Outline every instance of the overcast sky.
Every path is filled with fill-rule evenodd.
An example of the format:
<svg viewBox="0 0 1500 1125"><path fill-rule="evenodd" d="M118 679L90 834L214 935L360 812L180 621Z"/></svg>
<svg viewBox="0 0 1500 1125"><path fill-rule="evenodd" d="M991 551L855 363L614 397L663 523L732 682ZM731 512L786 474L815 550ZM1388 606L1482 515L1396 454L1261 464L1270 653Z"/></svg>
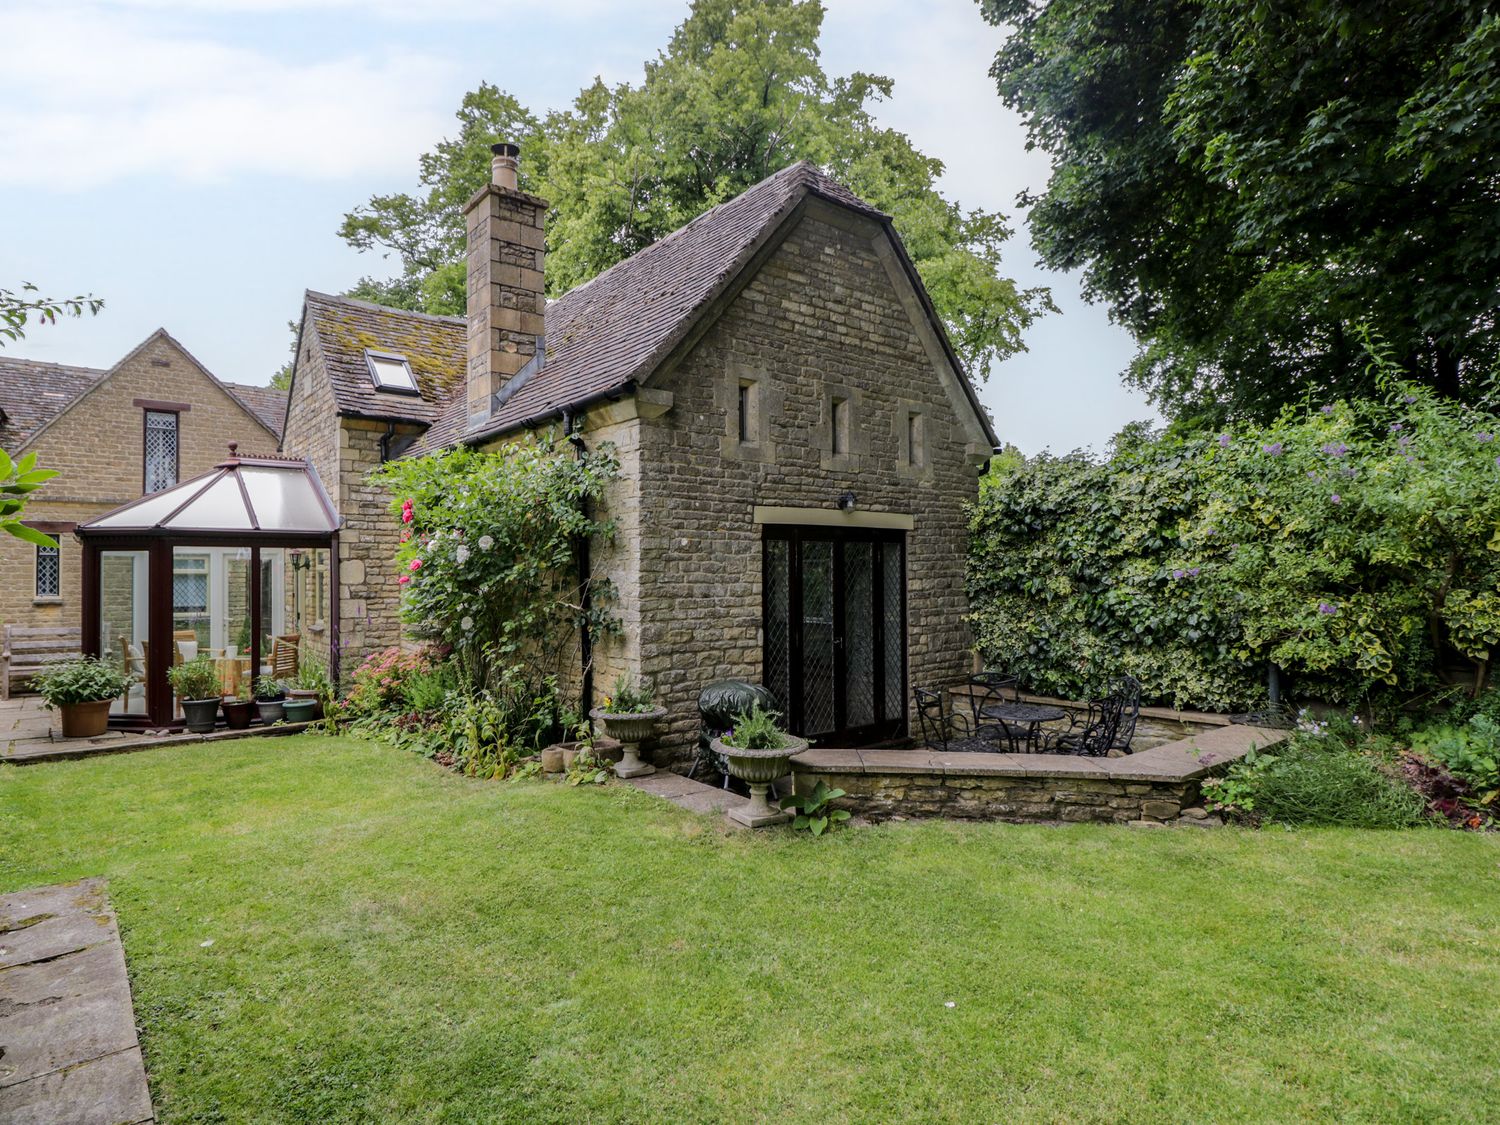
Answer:
<svg viewBox="0 0 1500 1125"><path fill-rule="evenodd" d="M107 367L157 327L165 327L222 379L261 384L284 362L304 288L341 292L363 274L387 275L391 264L347 248L335 233L342 214L371 194L413 189L418 155L457 128L452 115L465 91L488 79L538 111L565 104L598 73L608 82L633 81L687 11L686 0L525 0L53 0L0 7L0 287L32 280L53 296L89 291L107 298L97 319L36 328L8 354ZM1006 270L1024 284L1050 284L1060 309L1028 334L1029 352L1000 366L980 390L1006 440L1029 452L1103 445L1125 422L1155 414L1117 378L1134 349L1127 335L1079 298L1077 279L1038 270L1015 196L1045 183L1047 161L1025 151L1020 121L1000 104L987 71L1001 34L981 21L974 0L828 0L822 52L830 75L861 69L892 76L896 94L876 115L948 165L942 190L967 206L1001 210L1017 223Z"/></svg>

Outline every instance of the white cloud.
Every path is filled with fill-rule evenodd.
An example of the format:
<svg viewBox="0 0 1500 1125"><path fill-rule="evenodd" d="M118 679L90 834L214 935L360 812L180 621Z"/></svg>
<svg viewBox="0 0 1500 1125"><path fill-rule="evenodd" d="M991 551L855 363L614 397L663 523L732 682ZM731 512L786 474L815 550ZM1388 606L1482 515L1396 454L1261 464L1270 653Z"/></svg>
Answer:
<svg viewBox="0 0 1500 1125"><path fill-rule="evenodd" d="M131 174L206 182L249 173L324 179L385 170L410 170L415 155L446 129L451 106L443 105L445 65L439 58L390 46L379 52L294 62L257 50L190 34L162 30L136 18L86 9L36 9L0 14L0 42L7 44L5 66L0 69L0 153L0 182L82 190Z"/></svg>

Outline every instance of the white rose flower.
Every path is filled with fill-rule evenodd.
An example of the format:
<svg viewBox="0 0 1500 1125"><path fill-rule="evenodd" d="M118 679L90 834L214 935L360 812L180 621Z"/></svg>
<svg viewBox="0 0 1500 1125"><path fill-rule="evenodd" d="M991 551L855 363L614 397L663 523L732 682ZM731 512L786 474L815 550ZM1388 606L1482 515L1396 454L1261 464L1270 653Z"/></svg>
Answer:
<svg viewBox="0 0 1500 1125"><path fill-rule="evenodd" d="M478 541L478 544L481 549L487 551L493 546L493 540L491 536L487 535L482 535Z"/></svg>
<svg viewBox="0 0 1500 1125"><path fill-rule="evenodd" d="M473 621L471 617L466 615L460 621L461 628L465 631L470 631L473 626Z"/></svg>
<svg viewBox="0 0 1500 1125"><path fill-rule="evenodd" d="M464 545L460 545L456 550L456 559L459 564L463 564L467 562L470 555L469 548Z"/></svg>

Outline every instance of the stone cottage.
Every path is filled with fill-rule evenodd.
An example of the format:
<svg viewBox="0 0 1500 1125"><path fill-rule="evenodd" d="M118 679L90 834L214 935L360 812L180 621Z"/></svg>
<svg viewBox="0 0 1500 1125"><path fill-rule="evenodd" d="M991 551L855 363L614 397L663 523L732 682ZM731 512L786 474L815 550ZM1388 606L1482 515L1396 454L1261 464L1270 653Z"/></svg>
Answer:
<svg viewBox="0 0 1500 1125"><path fill-rule="evenodd" d="M308 292L302 316L282 449L313 461L339 509L343 665L400 639L390 557L399 530L387 504L365 481L379 462L465 443L485 447L538 428L562 427L589 444L613 443L623 469L605 502L619 534L590 564L614 585L623 631L594 652L593 682L606 685L622 671L649 680L671 712L664 753L680 753L696 738L696 694L705 683L728 676L765 683L783 700L790 727L827 745L872 743L905 732L912 685L952 681L969 669L964 572L967 503L997 440L889 218L805 162L785 169L550 303L543 294L546 201L517 189L517 149L496 145L492 182L468 202L468 316L431 317Z"/></svg>
<svg viewBox="0 0 1500 1125"><path fill-rule="evenodd" d="M0 355L0 447L15 458L35 451L39 465L61 474L35 495L26 509L26 523L57 538L59 546L47 549L0 535L0 624L76 630L80 621L80 554L71 533L75 526L125 503L198 475L224 459L231 440L246 450L276 451L285 409L285 393L270 388L232 384L217 379L165 330L158 330L109 369L68 366ZM184 563L182 624L189 626L200 608L205 619L221 568L205 553Z"/></svg>

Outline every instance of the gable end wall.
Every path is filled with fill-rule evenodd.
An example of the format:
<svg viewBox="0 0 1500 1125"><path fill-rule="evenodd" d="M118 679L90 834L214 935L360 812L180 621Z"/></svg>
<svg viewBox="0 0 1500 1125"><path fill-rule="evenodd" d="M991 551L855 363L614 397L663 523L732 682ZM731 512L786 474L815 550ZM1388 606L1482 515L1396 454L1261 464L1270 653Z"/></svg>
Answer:
<svg viewBox="0 0 1500 1125"><path fill-rule="evenodd" d="M954 682L971 666L964 574L967 538L965 506L977 493L973 419L959 415L951 383L940 377L930 345L913 321L910 285L895 270L884 231L872 221L814 211L804 218L677 366L649 383L673 395L672 410L640 428L639 665L670 710L670 732L658 749L658 761L687 757L697 737L696 697L703 684L723 677L762 681L761 529L752 518L756 505L833 509L841 492L854 491L860 511L910 514L916 523L908 538L908 686ZM758 380L766 441L738 452L732 422L741 377ZM849 396L856 410L849 452L835 456L830 449L828 403L831 388ZM903 466L906 411L922 413L927 463L917 469Z"/></svg>

